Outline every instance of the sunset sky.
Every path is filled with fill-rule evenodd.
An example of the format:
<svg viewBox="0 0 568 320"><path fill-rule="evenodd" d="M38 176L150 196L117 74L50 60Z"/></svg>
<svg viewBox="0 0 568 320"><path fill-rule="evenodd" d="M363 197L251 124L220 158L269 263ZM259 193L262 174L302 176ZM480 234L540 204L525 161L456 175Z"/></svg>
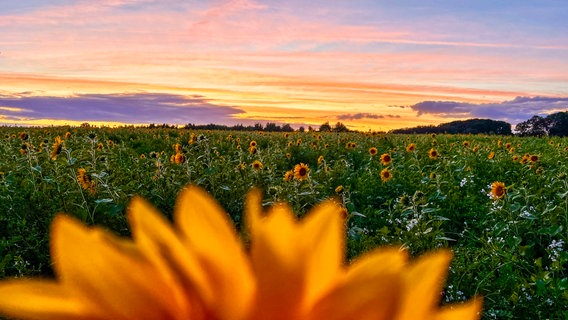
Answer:
<svg viewBox="0 0 568 320"><path fill-rule="evenodd" d="M356 130L386 130L472 118L490 118L515 124L536 114L543 115L568 109L568 2L563 0L418 0L280 1L242 0L224 1L144 0L22 0L0 2L0 124L18 125L101 124L109 125L162 123L177 124L221 124L288 123L296 127L341 122Z"/></svg>

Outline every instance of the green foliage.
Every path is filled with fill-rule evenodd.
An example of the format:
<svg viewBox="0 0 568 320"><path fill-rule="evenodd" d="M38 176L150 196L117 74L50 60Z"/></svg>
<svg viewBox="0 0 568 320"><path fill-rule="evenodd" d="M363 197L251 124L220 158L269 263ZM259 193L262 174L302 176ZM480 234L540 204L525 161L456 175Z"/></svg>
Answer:
<svg viewBox="0 0 568 320"><path fill-rule="evenodd" d="M130 236L125 216L129 200L135 195L144 197L171 218L177 193L187 184L201 185L223 205L238 227L242 224L243 203L247 192L255 186L263 189L265 205L285 200L301 216L317 203L332 196L338 198L346 208L347 260L351 260L378 246L387 245L405 247L413 256L439 248L451 248L454 254L442 303L468 299L475 295L484 296L484 319L542 318L561 319L568 317L568 254L566 250L568 219L567 139L525 138L509 136L368 134L349 132L291 132L281 133L195 130L163 127L143 128L0 128L0 277L52 275L49 253L49 226L55 214L65 212L89 224L102 225L124 236ZM309 179L285 181L285 174L301 162L310 167ZM506 195L500 199L491 198L491 184L496 181L506 183ZM379 173L386 167L392 175L392 180L383 181ZM393 161L385 164L380 161L381 154L388 154ZM63 140L61 148L54 148L57 135ZM263 164L258 170L251 166L255 159ZM428 153L433 149L438 153L437 158ZM371 155L370 148L376 148L377 154ZM416 150L407 150L412 143Z"/></svg>

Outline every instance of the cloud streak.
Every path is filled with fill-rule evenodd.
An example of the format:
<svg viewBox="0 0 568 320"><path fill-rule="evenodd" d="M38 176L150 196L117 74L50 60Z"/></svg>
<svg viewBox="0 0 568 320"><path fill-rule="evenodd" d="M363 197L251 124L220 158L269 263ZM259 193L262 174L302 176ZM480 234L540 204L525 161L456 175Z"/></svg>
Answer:
<svg viewBox="0 0 568 320"><path fill-rule="evenodd" d="M372 119L377 119L394 118L398 118L402 117L399 115L395 115L389 114L385 115L370 113L351 113L349 114L344 114L337 116L338 121L339 120L351 120Z"/></svg>
<svg viewBox="0 0 568 320"><path fill-rule="evenodd" d="M232 107L216 105L211 103L201 96L188 96L158 93L129 93L127 94L86 94L67 97L35 96L24 94L17 96L0 96L0 116L6 120L18 120L23 122L44 119L79 121L91 121L114 122L129 124L142 124L157 123L180 124L194 123L199 124L212 122L223 124L234 122L233 117L244 112L240 109Z"/></svg>
<svg viewBox="0 0 568 320"><path fill-rule="evenodd" d="M505 121L514 124L526 120L534 115L543 115L561 111L568 111L568 97L516 97L515 99L497 103L485 103L479 104L450 101L424 101L411 106L418 116L429 114L442 117L461 118L486 118Z"/></svg>

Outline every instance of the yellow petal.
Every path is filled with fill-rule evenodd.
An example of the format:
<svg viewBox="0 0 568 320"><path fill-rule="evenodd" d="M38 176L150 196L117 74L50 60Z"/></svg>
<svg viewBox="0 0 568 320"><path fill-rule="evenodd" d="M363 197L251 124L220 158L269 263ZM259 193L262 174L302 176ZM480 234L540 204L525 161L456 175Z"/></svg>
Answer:
<svg viewBox="0 0 568 320"><path fill-rule="evenodd" d="M435 320L475 320L481 318L482 298L473 298L472 300L465 303L451 305L444 308L436 315Z"/></svg>
<svg viewBox="0 0 568 320"><path fill-rule="evenodd" d="M88 308L94 312L104 311L109 317L119 318L153 319L173 316L178 313L170 298L171 292L160 277L156 277L157 273L133 248L125 245L102 230L97 228L89 229L69 217L61 215L55 218L52 227L52 253L56 272L69 292L86 304ZM152 281L148 281L148 277L152 277Z"/></svg>
<svg viewBox="0 0 568 320"><path fill-rule="evenodd" d="M343 225L342 210L341 206L337 203L333 201L327 201L317 206L308 213L302 222L301 229L301 233L297 241L303 245L302 252L303 257L306 270L306 295L304 303L308 306L312 304L325 293L334 285L343 266L344 262L344 241L345 237Z"/></svg>
<svg viewBox="0 0 568 320"><path fill-rule="evenodd" d="M34 319L86 319L83 306L76 300L60 285L55 281L43 280L8 280L0 283L0 312L1 314L17 318ZM88 317L95 318L97 314L92 314Z"/></svg>
<svg viewBox="0 0 568 320"><path fill-rule="evenodd" d="M294 319L300 317L303 307L306 270L304 266L305 253L301 251L302 245L299 236L299 226L289 207L281 204L273 207L266 216L262 217L253 226L251 237L251 259L254 271L257 278L257 298L254 319Z"/></svg>
<svg viewBox="0 0 568 320"><path fill-rule="evenodd" d="M405 287L404 299L401 304L399 313L397 319L403 320L425 319L436 313L449 263L452 257L451 252L446 250L440 250L433 253L428 253L420 257L413 263L404 274L406 284Z"/></svg>
<svg viewBox="0 0 568 320"><path fill-rule="evenodd" d="M138 245L140 250L157 269L173 292L172 300L176 303L180 310L178 315L180 319L194 318L203 311L199 311L201 301L197 298L190 301L190 297L195 297L198 291L210 290L205 271L201 269L194 252L184 246L169 222L152 206L141 198L133 198L128 208L128 217L134 240Z"/></svg>
<svg viewBox="0 0 568 320"><path fill-rule="evenodd" d="M175 216L176 225L179 229L186 246L195 252L202 269L206 272L209 283L209 290L202 292L205 302L215 309L219 317L227 319L240 319L246 317L250 310L254 296L255 285L249 261L233 226L225 212L211 196L203 190L194 186L189 186L181 192L176 203Z"/></svg>
<svg viewBox="0 0 568 320"><path fill-rule="evenodd" d="M308 318L313 319L347 320L352 319L368 320L393 319L397 311L403 292L404 279L401 275L406 263L407 258L406 253L394 248L388 248L374 251L358 259L341 278L339 285L334 289L317 304Z"/></svg>

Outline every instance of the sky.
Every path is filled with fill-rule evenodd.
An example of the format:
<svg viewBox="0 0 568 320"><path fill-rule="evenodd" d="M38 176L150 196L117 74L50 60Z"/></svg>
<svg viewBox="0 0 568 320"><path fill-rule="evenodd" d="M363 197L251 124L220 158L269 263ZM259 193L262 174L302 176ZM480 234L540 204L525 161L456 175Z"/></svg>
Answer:
<svg viewBox="0 0 568 320"><path fill-rule="evenodd" d="M325 122L341 122L351 129L383 131L474 118L486 118L514 123L568 109L568 1L562 0L351 0L347 1L261 0L21 0L0 2L0 125L76 125L86 122L97 125L214 123L228 125L272 122L317 128Z"/></svg>

